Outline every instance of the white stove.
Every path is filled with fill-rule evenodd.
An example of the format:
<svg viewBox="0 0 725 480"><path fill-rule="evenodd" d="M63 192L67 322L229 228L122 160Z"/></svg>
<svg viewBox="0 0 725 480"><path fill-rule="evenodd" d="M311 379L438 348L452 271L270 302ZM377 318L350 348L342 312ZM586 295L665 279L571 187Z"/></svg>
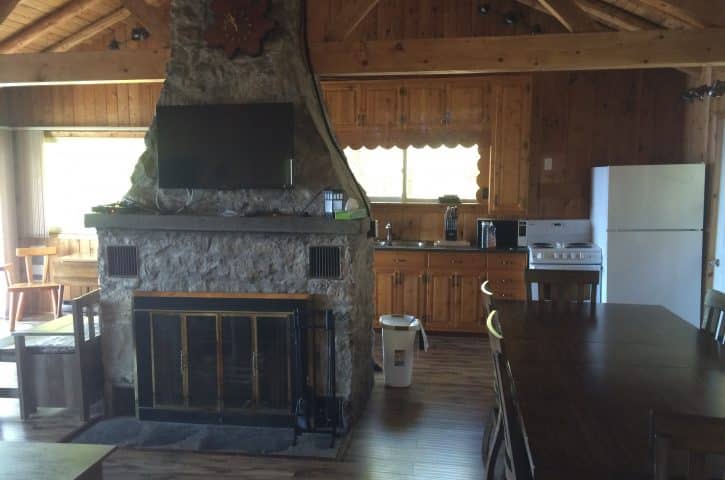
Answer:
<svg viewBox="0 0 725 480"><path fill-rule="evenodd" d="M567 270L601 270L602 258L602 250L591 242L591 225L589 220L528 220L527 231L530 269Z"/></svg>

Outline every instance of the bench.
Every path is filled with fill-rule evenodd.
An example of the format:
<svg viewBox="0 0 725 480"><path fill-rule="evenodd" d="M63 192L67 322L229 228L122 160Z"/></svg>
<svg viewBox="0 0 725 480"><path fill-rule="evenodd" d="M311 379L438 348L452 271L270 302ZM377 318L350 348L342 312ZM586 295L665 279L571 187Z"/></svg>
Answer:
<svg viewBox="0 0 725 480"><path fill-rule="evenodd" d="M78 409L82 420L87 421L90 417L90 406L103 398L103 372L101 352L100 289L71 300L72 314L38 325L30 329L13 333L14 349L12 353L5 348L0 349L0 360L9 361L13 356L17 366L18 392L21 419L27 419L29 415L37 411L37 407L66 407Z"/></svg>

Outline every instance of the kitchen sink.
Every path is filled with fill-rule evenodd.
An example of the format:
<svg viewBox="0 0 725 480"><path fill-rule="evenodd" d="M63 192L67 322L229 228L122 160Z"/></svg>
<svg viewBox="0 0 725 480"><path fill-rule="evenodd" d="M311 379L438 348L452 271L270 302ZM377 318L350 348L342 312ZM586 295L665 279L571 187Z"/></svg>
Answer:
<svg viewBox="0 0 725 480"><path fill-rule="evenodd" d="M394 240L389 243L385 241L379 241L377 246L386 247L394 247L417 248L427 248L432 246L432 242L427 241L407 240Z"/></svg>

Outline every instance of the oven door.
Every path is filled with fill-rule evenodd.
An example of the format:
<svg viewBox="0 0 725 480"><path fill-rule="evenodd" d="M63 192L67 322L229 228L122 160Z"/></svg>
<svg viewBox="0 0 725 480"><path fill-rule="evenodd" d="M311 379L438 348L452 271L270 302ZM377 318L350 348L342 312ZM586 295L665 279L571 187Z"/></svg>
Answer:
<svg viewBox="0 0 725 480"><path fill-rule="evenodd" d="M600 271L600 281L596 289L597 303L601 302L601 265L591 264L529 264L529 270L542 270L575 271ZM538 284L534 284L532 287L532 301L539 301Z"/></svg>

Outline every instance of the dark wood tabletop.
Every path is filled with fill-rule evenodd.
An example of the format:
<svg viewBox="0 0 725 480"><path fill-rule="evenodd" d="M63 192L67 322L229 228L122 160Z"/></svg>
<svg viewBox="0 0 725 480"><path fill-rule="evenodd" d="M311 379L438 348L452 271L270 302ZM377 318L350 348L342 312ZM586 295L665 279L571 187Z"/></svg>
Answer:
<svg viewBox="0 0 725 480"><path fill-rule="evenodd" d="M725 349L705 334L663 307L644 305L598 304L591 310L589 305L552 306L538 303L512 302L499 304L504 352L513 376L516 394L537 480L553 478L646 478L651 469L649 451L649 411L653 409L721 417L725 417Z"/></svg>

